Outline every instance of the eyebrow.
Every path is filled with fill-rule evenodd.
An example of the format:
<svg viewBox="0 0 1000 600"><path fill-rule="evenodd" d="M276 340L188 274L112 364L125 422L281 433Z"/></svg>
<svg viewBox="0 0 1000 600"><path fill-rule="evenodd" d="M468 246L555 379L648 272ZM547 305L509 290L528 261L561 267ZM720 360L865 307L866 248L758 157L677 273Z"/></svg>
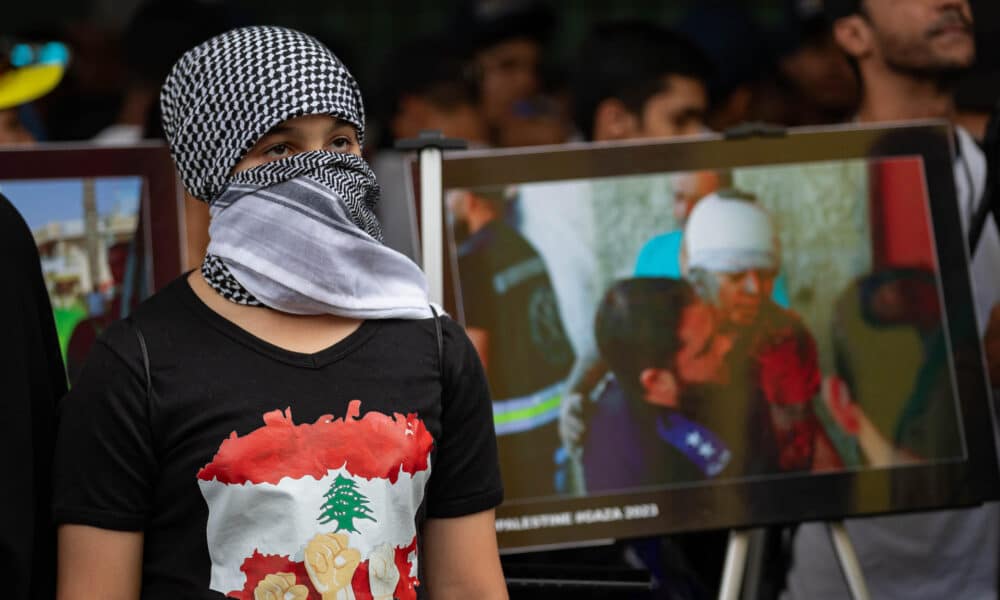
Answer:
<svg viewBox="0 0 1000 600"><path fill-rule="evenodd" d="M268 131L260 138L262 139L274 135L285 134L294 132L295 128L291 126L279 124ZM329 131L333 131L343 127L349 127L353 129L354 125L347 121L339 118L334 118L334 123L330 126Z"/></svg>

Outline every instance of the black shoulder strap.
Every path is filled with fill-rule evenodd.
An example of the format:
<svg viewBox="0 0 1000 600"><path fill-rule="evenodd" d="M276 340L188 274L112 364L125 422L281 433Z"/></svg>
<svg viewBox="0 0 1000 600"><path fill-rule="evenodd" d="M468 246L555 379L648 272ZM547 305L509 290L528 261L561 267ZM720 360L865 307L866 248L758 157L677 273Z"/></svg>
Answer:
<svg viewBox="0 0 1000 600"><path fill-rule="evenodd" d="M436 309L433 305L429 305L432 312L434 321L437 345L439 364L439 368L443 373L443 336L440 321L440 317Z"/></svg>

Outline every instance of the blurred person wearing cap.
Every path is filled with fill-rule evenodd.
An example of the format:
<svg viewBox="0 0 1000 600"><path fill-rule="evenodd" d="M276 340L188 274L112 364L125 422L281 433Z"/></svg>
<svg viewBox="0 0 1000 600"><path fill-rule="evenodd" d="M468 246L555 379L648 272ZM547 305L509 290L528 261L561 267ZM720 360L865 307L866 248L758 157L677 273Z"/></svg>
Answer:
<svg viewBox="0 0 1000 600"><path fill-rule="evenodd" d="M417 38L392 50L383 64L375 108L379 134L379 146L372 164L382 190L383 200L375 209L382 225L384 240L387 245L415 260L418 255L416 210L407 191L412 174L407 167L407 154L393 149L393 144L399 140L415 138L424 130L438 130L447 138L463 139L472 148L485 147L489 141L489 131L481 110L478 87L468 74L463 61L454 44L441 37Z"/></svg>
<svg viewBox="0 0 1000 600"><path fill-rule="evenodd" d="M57 41L44 44L13 43L0 57L0 145L16 145L31 144L36 141L36 137L22 118L21 111L30 103L44 96L54 89L62 79L69 57L67 47Z"/></svg>
<svg viewBox="0 0 1000 600"><path fill-rule="evenodd" d="M705 132L704 120L709 104L707 82L711 72L711 65L696 46L678 34L651 24L639 22L618 22L597 26L583 43L576 59L576 71L573 78L574 118L580 134L587 140L599 141L662 138Z"/></svg>
<svg viewBox="0 0 1000 600"><path fill-rule="evenodd" d="M834 38L855 66L861 85L861 102L856 118L859 123L873 123L925 118L955 119L956 113L953 86L975 59L971 8L966 0L827 0L826 8L833 23ZM845 523L872 595L878 598L995 598L997 594L997 549L1000 542L1000 511L994 503L982 507L873 518ZM1000 234L991 216L987 218L970 266L977 317L985 346L987 363L994 386L1000 379ZM794 563L788 577L787 591L790 598L843 598L848 592L825 529L817 525L801 525L794 541ZM982 201L986 175L985 156L965 129L955 126L955 182L962 226L967 229Z"/></svg>
<svg viewBox="0 0 1000 600"><path fill-rule="evenodd" d="M574 363L575 354L567 336L560 309L544 258L506 219L513 197L508 189L450 190L446 199L456 241L462 296L462 309L467 332L478 352L490 385L501 459L507 474L504 483L506 497L513 499L542 496L560 491L556 476L560 460L557 421L564 381Z"/></svg>
<svg viewBox="0 0 1000 600"><path fill-rule="evenodd" d="M733 338L728 364L732 387L760 397L763 412L753 417L758 420L760 437L750 442L755 451L751 459L784 470L824 470L841 467L842 463L813 411L812 402L819 392L821 378L815 341L796 314L774 302L771 296L781 261L781 252L776 229L770 215L751 195L733 190L723 190L704 198L693 210L685 227L681 261L685 278L693 284L699 295L716 309L722 333Z"/></svg>
<svg viewBox="0 0 1000 600"><path fill-rule="evenodd" d="M542 70L544 46L555 26L555 14L545 2L538 0L465 0L460 4L454 19L453 28L456 33L456 42L468 59L475 80L478 84L481 110L490 130L491 141L497 146L512 133L503 131L511 128L532 127L533 123L523 117L538 117L538 107L543 98Z"/></svg>

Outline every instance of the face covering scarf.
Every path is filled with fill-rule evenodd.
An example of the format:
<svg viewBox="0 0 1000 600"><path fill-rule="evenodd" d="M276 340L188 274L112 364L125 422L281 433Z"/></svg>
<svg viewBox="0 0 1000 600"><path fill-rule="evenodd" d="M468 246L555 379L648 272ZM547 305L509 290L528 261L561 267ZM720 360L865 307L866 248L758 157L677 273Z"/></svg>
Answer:
<svg viewBox="0 0 1000 600"><path fill-rule="evenodd" d="M304 153L234 174L233 169L263 135L286 120L305 115L329 115L354 126L363 143L365 118L359 87L345 66L323 45L308 35L280 27L245 27L222 34L185 53L165 80L160 99L164 130L183 183L190 194L209 203L212 216L209 251L201 271L206 280L222 296L236 303L265 306L294 314L334 314L355 318L423 318L430 316L422 273L409 259L381 245L381 231L372 209L379 193L369 166L356 156L321 152Z"/></svg>
<svg viewBox="0 0 1000 600"><path fill-rule="evenodd" d="M206 281L227 299L241 304L262 305L292 314L331 314L358 319L427 318L431 316L423 273L409 258L387 247L373 236L379 232L371 207L379 191L368 165L355 155L320 151L300 154L235 174L229 186L210 207L212 216L208 254L201 270ZM367 222L369 232L358 226Z"/></svg>

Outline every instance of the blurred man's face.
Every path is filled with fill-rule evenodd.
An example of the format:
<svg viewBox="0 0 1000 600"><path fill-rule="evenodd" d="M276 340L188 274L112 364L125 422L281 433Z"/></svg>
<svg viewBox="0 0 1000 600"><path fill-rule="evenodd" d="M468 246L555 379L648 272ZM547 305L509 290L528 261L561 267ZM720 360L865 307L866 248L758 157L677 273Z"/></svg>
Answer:
<svg viewBox="0 0 1000 600"><path fill-rule="evenodd" d="M684 384L698 384L718 382L725 379L724 358L733 345L728 337L719 334L719 329L715 312L708 304L699 301L684 308L677 334L681 342L681 347L675 358L675 369L678 381Z"/></svg>
<svg viewBox="0 0 1000 600"><path fill-rule="evenodd" d="M708 105L708 95L704 84L699 80L689 77L677 75L668 75L663 91L646 100L638 124L638 129L632 137L639 138L669 137L699 133L703 131Z"/></svg>
<svg viewBox="0 0 1000 600"><path fill-rule="evenodd" d="M23 124L20 119L16 109L8 109L6 110L0 110L0 145L27 144L33 143L36 140Z"/></svg>
<svg viewBox="0 0 1000 600"><path fill-rule="evenodd" d="M717 307L721 318L731 325L739 327L752 325L759 315L761 304L770 297L773 291L774 281L777 274L774 270L755 269L738 272L716 272L712 273L717 285Z"/></svg>
<svg viewBox="0 0 1000 600"><path fill-rule="evenodd" d="M514 38L497 44L479 52L476 59L481 81L481 93L484 116L489 123L496 126L509 115L515 102L529 98L538 92L539 84L540 47L536 41L528 38Z"/></svg>
<svg viewBox="0 0 1000 600"><path fill-rule="evenodd" d="M675 220L678 226L683 226L696 203L702 198L715 191L720 187L718 174L713 171L700 171L676 175L671 178L674 200L673 210Z"/></svg>
<svg viewBox="0 0 1000 600"><path fill-rule="evenodd" d="M874 33L877 45L876 52L880 54L886 65L898 71L927 74L940 74L963 70L971 66L975 56L971 9L967 0L866 0L864 4L868 21Z"/></svg>

